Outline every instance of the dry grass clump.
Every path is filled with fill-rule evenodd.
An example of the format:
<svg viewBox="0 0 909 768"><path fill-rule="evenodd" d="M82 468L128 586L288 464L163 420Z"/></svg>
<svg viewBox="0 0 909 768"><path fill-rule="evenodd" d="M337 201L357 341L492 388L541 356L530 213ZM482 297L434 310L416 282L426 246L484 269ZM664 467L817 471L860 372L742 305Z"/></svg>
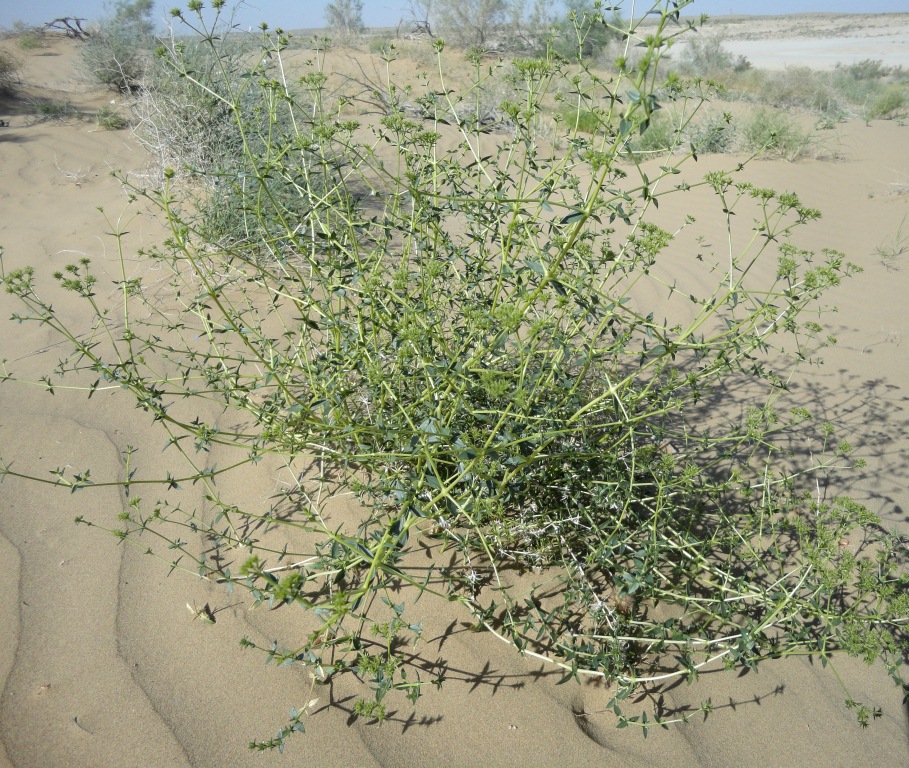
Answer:
<svg viewBox="0 0 909 768"><path fill-rule="evenodd" d="M906 217L904 216L896 232L891 236L882 241L874 250L874 254L879 258L881 263L889 270L894 271L899 269L901 257L909 252L909 230L906 226Z"/></svg>

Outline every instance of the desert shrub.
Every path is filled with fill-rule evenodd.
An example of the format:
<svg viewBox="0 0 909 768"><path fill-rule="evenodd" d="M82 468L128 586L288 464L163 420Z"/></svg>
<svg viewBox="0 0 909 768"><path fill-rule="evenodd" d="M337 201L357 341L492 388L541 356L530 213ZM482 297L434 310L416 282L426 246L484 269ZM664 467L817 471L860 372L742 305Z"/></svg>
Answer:
<svg viewBox="0 0 909 768"><path fill-rule="evenodd" d="M14 22L11 34L16 39L16 43L21 50L29 51L44 48L47 44L45 31L40 27L28 25L20 21Z"/></svg>
<svg viewBox="0 0 909 768"><path fill-rule="evenodd" d="M862 80L877 80L885 77L891 72L890 68L885 66L881 60L866 59L850 64L838 63L835 68L837 74L849 79L861 81Z"/></svg>
<svg viewBox="0 0 909 768"><path fill-rule="evenodd" d="M15 89L19 81L19 70L20 64L16 57L6 51L0 50L0 95L12 93Z"/></svg>
<svg viewBox="0 0 909 768"><path fill-rule="evenodd" d="M698 153L722 153L731 151L736 147L737 136L735 127L730 114L710 112L691 124L684 135Z"/></svg>
<svg viewBox="0 0 909 768"><path fill-rule="evenodd" d="M367 126L323 100L331 78L317 56L302 74L302 97L280 77L285 36L269 37L236 90L231 73L210 87L242 138L234 178L245 180L244 214L254 236L216 243L171 183L132 192L164 213L171 236L147 254L149 273L124 269L115 313L96 294L96 274L86 258L56 274L61 289L83 296L97 333L67 327L27 267L2 273L7 291L26 307L15 318L60 332L74 350L41 383L52 392L61 379L128 394L156 421L173 456L188 463L156 480L138 469L135 448L126 449L123 478L99 479L86 470L57 469L48 481L72 492L113 482L127 492L117 520L79 518L203 578L250 592L253 603L304 610L291 637L260 648L268 661L309 668L314 687L356 676L367 688L353 715L382 721L394 696L416 701L425 685L444 685L446 665L419 659L421 598L447 600L482 630L574 678L607 677L617 725L647 727L689 718L635 712L635 691L696 679L704 668L755 669L768 659L812 654L831 667L840 652L880 661L900 686L909 602L900 545L868 510L848 499L815 497L800 478L847 463L850 446L813 424L805 408L788 409L784 395L797 367L826 343L819 320L827 292L856 269L838 251L806 252L794 239L798 226L820 216L794 194L755 187L735 171L680 177L693 152L679 152L646 165L627 149L675 88L661 88L657 68L685 2L655 4L655 21L626 31L646 47L645 66L596 79L581 60L519 59L509 64L524 98L505 107L514 131L496 136L469 114L488 70L478 65L465 93L429 87L415 112L390 100L383 115ZM716 214L730 231L728 252L698 259L676 239L692 219L667 216L659 198L696 189L714 197ZM536 140L535 124L549 93L581 84L578 104L597 104L601 129L592 137L568 126L562 152ZM258 466L284 467L295 480L268 508L239 506L221 490L225 473ZM288 735L306 728L306 706L273 738L251 746L282 748ZM332 506L333 496L355 492L361 508L348 514ZM685 287L676 282L672 266L685 257L695 273ZM785 448L790 432L817 445L801 456ZM204 505L184 504L181 486L204 487ZM845 695L863 725L879 713ZM174 70L205 91L172 48ZM223 36L202 30L215 63ZM0 465L8 481L31 473L9 462ZM748 392L745 402L729 401L729 391Z"/></svg>
<svg viewBox="0 0 909 768"><path fill-rule="evenodd" d="M755 110L746 118L740 122L740 134L745 150L751 152L762 152L769 156L776 156L791 161L810 154L817 143L811 132L800 127L796 121L784 111L761 108Z"/></svg>
<svg viewBox="0 0 909 768"><path fill-rule="evenodd" d="M831 89L845 106L842 113L856 116L860 115L867 118L869 107L887 87L887 82L880 78L860 78L849 76L846 71L839 69L826 75Z"/></svg>
<svg viewBox="0 0 909 768"><path fill-rule="evenodd" d="M870 104L868 110L868 116L873 119L893 119L905 115L909 101L909 88L895 84L889 86L877 95Z"/></svg>
<svg viewBox="0 0 909 768"><path fill-rule="evenodd" d="M18 46L24 50L29 51L38 49L46 46L46 41L44 35L31 31L27 31L18 36L17 41Z"/></svg>
<svg viewBox="0 0 909 768"><path fill-rule="evenodd" d="M145 69L145 87L137 94L131 105L136 125L135 134L153 160L153 177L160 181L166 171L179 181L193 177L206 187L220 184L218 169L232 162L241 150L242 139L236 126L230 118L230 107L211 90L216 80L228 82L234 90L240 86L240 59L245 50L232 40L219 46L218 59L213 60L204 48L204 44L192 39L180 40L171 39L168 44L160 47L153 64Z"/></svg>
<svg viewBox="0 0 909 768"><path fill-rule="evenodd" d="M868 86L862 86L864 92L860 94L852 86L846 87L831 74L806 67L789 66L781 71L749 70L743 72L716 76L724 87L723 97L729 100L738 100L770 106L779 109L798 109L817 115L820 119L835 122L856 113L855 105L863 103ZM855 81L849 80L854 87Z"/></svg>
<svg viewBox="0 0 909 768"><path fill-rule="evenodd" d="M896 65L889 68L888 75L890 81L900 83L909 83L909 68L902 65Z"/></svg>
<svg viewBox="0 0 909 768"><path fill-rule="evenodd" d="M806 67L788 67L778 72L765 71L748 73L737 79L732 87L740 92L747 100L772 106L778 109L794 108L820 114L835 119L847 113L846 103L850 100L846 93L831 82L829 75Z"/></svg>
<svg viewBox="0 0 909 768"><path fill-rule="evenodd" d="M100 85L122 92L136 92L142 85L154 45L152 36L153 28L151 17L155 0L119 0L114 6L112 15L105 19L101 23L84 42L81 49L83 70L90 79Z"/></svg>
<svg viewBox="0 0 909 768"><path fill-rule="evenodd" d="M714 77L724 74L745 72L751 68L751 64L746 57L732 54L725 46L723 35L714 33L689 36L686 41L680 59L681 69L689 74L705 77Z"/></svg>
<svg viewBox="0 0 909 768"><path fill-rule="evenodd" d="M380 36L376 37L371 37L368 44L367 49L370 53L381 55L390 50L394 45L393 39L387 36Z"/></svg>
<svg viewBox="0 0 909 768"><path fill-rule="evenodd" d="M710 75L726 87L725 97L768 105L779 109L794 108L817 114L822 121L831 125L847 117L860 115L868 118L879 100L885 108L888 97L896 104L899 98L895 94L899 80L899 68L890 68L875 60L866 60L850 65L839 65L831 72L814 70L808 67L790 66L779 72L754 70L717 72Z"/></svg>
<svg viewBox="0 0 909 768"><path fill-rule="evenodd" d="M207 43L197 38L173 39L159 48L155 63L146 69L145 85L132 104L136 137L152 156L151 177L160 183L167 174L172 186L179 187L199 216L200 226L208 238L214 241L248 239L263 235L256 228L261 221L248 215L253 192L243 171L244 144L254 149L270 137L252 122L245 128L232 118L231 102L215 89L225 89L240 103L245 114L275 115L270 131L288 131L293 126L283 113L275 112L275 94L249 87L243 76L248 72L248 57L256 57L255 40L227 35L216 41L217 57L213 57ZM269 180L269 193L289 205L300 202L300 195L280 178ZM261 64L270 77L281 78L281 71ZM306 90L296 95L296 104L302 108Z"/></svg>
<svg viewBox="0 0 909 768"><path fill-rule="evenodd" d="M477 46L482 48L497 47L509 47L506 40L510 35L506 27L511 11L511 0L433 0L431 7L431 18L434 32L453 44L465 47Z"/></svg>

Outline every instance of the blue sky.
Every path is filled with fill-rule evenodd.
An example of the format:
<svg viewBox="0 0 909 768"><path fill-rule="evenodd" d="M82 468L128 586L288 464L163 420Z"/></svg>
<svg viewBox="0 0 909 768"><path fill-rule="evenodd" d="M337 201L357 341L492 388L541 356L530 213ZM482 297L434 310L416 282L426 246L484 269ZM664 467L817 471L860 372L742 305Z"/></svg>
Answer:
<svg viewBox="0 0 909 768"><path fill-rule="evenodd" d="M768 14L807 12L830 12L871 13L901 11L909 12L909 0L697 0L685 12L718 15L731 13ZM267 21L272 27L281 26L288 29L323 26L325 0L246 0L240 7L236 20L243 26L256 26L262 21ZM17 19L29 24L40 24L61 16L73 16L96 19L104 15L105 0L26 0L19 2L0 0L0 27L10 27ZM394 26L402 16L408 0L364 0L364 20L367 26ZM168 9L175 6L185 6L185 0L158 0L158 17L164 18ZM646 6L647 0L638 0L638 7ZM624 7L630 7L630 0L625 0Z"/></svg>

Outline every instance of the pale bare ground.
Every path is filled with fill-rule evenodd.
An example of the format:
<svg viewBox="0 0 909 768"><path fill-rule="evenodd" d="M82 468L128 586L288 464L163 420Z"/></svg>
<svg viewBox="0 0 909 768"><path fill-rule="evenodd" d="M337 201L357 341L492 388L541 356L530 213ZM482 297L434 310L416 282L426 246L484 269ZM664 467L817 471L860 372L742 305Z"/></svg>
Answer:
<svg viewBox="0 0 909 768"><path fill-rule="evenodd" d="M8 479L0 489L0 766L243 766L247 765L394 766L663 766L904 766L909 752L909 720L900 695L882 670L845 659L837 668L856 698L883 708L885 717L863 732L843 706L844 693L829 672L806 660L767 664L758 675L705 674L698 685L658 691L667 712L710 698L717 709L709 718L649 735L615 728L602 684L555 684L561 675L468 628L468 617L425 597L418 606L426 631L421 657L446 663L451 677L440 692L430 691L415 707L401 706L381 728L349 718L355 689L343 686L322 695L318 713L282 755L250 753L245 743L274 734L292 707L306 704L310 681L303 670L262 665L262 657L239 649L243 635L263 644L295 635L294 613L251 611L243 599L181 573L168 577L166 566L72 521L80 513L112 523L125 501L116 491L70 494ZM839 160L754 162L747 175L756 184L795 192L826 215L799 238L802 248L837 247L865 270L834 294L839 311L827 320L840 343L825 353L826 363L797 381L794 396L837 424L868 462L866 469L832 479L824 494L850 493L894 526L909 532L909 428L909 360L902 345L909 336L904 300L909 284L909 254L885 264L874 250L897 237L909 210L909 129L891 122L852 121L835 129ZM99 206L128 229L127 254L135 270L145 269L136 252L163 236L160 224L145 213L135 219L109 169L142 169L143 157L127 132L101 132L90 122L29 124L22 103L6 103L0 136L0 240L8 266L34 265L43 286L52 283L49 273L85 253L115 281L116 259ZM0 387L0 455L21 470L92 466L93 477L118 476L126 444L139 445L148 477L163 469L159 438L147 417L115 393L47 393L8 383ZM87 111L107 103L112 96L90 91L73 74L74 48L63 42L24 57L23 86L33 94L68 98ZM0 355L19 376L36 379L53 367L61 353L48 331L3 321ZM662 205L667 221L694 213L709 247L723 238L709 199L693 194ZM263 505L282 479L277 470L235 479L225 490L238 504ZM214 626L193 620L186 602L217 610ZM734 166L738 157L701 157L699 172ZM685 279L685 253L705 246L682 238L676 244L680 279ZM71 298L56 294L55 307L78 321L82 308ZM16 307L3 296L0 313L7 317ZM860 58L876 58L873 45Z"/></svg>
<svg viewBox="0 0 909 768"><path fill-rule="evenodd" d="M881 60L888 67L909 67L909 12L878 14L850 14L818 13L783 16L720 16L710 19L702 28L703 33L720 35L725 41L725 45L733 54L745 56L755 67L763 69L780 69L796 66L809 66L815 69L832 69L838 64L848 65L867 59Z"/></svg>

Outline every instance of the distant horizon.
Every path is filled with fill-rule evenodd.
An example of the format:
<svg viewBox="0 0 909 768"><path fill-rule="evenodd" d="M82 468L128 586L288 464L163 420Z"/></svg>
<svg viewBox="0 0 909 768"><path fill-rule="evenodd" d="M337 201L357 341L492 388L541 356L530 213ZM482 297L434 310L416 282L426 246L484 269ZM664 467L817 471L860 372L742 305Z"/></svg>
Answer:
<svg viewBox="0 0 909 768"><path fill-rule="evenodd" d="M862 11L857 13L855 0L697 0L682 12L689 17L704 13L715 17L731 15L765 16L813 14L824 13L860 15L873 15L881 13L909 13L909 0L865 0ZM282 27L288 29L325 28L325 0L312 0L302 7L298 0L245 0L236 4L235 24L240 27L257 28L263 20L271 27ZM93 22L104 17L111 3L106 0L32 0L27 4L3 3L0 9L0 28L11 28L16 21L38 27L59 17L78 17ZM407 0L364 0L363 20L367 27L394 27L406 16ZM185 8L186 0L157 0L154 18L164 23L169 16L168 10L175 6ZM622 2L625 13L634 5L637 13L652 6L652 2ZM210 0L205 5L210 8Z"/></svg>

